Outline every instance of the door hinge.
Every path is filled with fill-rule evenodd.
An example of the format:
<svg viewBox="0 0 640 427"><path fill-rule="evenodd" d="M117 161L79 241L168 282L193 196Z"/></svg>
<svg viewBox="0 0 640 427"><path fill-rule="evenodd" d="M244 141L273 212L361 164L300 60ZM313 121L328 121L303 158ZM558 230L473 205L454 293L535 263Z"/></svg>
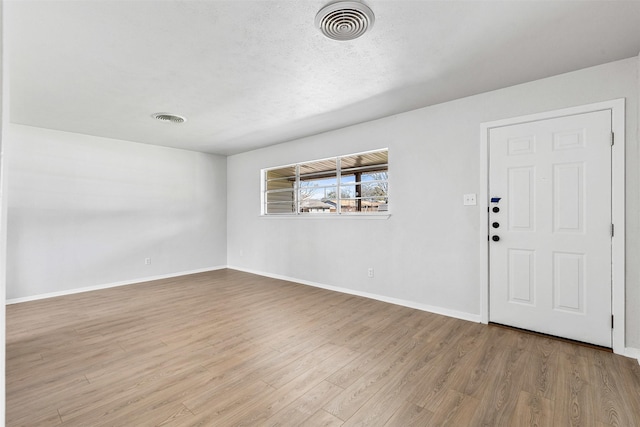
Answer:
<svg viewBox="0 0 640 427"><path fill-rule="evenodd" d="M611 227L611 237L614 237L615 230L614 225L612 222Z"/></svg>
<svg viewBox="0 0 640 427"><path fill-rule="evenodd" d="M610 140L611 146L614 146L615 141L614 132L611 132L611 136Z"/></svg>
<svg viewBox="0 0 640 427"><path fill-rule="evenodd" d="M611 315L611 328L614 329L614 315Z"/></svg>

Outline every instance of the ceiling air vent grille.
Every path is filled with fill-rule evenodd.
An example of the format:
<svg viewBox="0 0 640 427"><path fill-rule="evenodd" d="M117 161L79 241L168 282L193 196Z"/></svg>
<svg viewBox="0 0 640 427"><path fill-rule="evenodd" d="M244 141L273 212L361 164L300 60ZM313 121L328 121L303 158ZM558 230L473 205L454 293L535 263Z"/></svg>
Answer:
<svg viewBox="0 0 640 427"><path fill-rule="evenodd" d="M156 113L151 115L153 118L161 121L175 123L184 123L187 119L181 116L168 113Z"/></svg>
<svg viewBox="0 0 640 427"><path fill-rule="evenodd" d="M342 1L327 5L318 12L315 19L315 24L326 37L336 40L343 41L352 40L357 38L364 34L368 29L372 27L375 20L374 14L371 9L362 3L355 1Z"/></svg>

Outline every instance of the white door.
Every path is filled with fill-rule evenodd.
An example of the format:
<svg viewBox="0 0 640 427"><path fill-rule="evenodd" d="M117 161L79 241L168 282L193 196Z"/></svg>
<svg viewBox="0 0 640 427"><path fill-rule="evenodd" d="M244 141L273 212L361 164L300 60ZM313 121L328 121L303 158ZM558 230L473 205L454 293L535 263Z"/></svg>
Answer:
<svg viewBox="0 0 640 427"><path fill-rule="evenodd" d="M489 215L489 278L490 282L489 321L608 347L612 347L611 294L611 239L612 235L611 212L611 110L606 110L490 129L489 140L489 195L492 200Z"/></svg>

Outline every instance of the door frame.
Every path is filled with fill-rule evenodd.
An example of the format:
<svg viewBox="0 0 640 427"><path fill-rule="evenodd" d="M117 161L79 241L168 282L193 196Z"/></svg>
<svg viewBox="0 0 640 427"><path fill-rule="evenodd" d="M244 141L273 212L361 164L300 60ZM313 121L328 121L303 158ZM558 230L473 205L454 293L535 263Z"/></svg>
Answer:
<svg viewBox="0 0 640 427"><path fill-rule="evenodd" d="M487 324L489 320L489 243L487 237L490 233L488 208L489 204L489 131L494 128L606 110L612 110L612 130L615 136L615 142L612 148L612 221L615 226L615 232L612 238L612 313L615 319L612 335L612 345L614 353L625 354L625 162L625 98L613 100L500 120L481 123L480 158L480 187L479 194L480 218L480 303L481 323Z"/></svg>

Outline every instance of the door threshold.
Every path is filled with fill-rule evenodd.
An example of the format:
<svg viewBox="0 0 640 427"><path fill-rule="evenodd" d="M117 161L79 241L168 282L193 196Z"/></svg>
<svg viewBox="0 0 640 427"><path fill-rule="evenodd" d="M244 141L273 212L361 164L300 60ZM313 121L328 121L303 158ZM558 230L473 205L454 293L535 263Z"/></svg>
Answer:
<svg viewBox="0 0 640 427"><path fill-rule="evenodd" d="M489 326L497 327L505 329L508 329L528 334L551 339L588 348L604 351L609 353L613 353L613 349L608 347L600 346L593 344L570 339L547 334L529 330L507 325L491 322L489 322Z"/></svg>

